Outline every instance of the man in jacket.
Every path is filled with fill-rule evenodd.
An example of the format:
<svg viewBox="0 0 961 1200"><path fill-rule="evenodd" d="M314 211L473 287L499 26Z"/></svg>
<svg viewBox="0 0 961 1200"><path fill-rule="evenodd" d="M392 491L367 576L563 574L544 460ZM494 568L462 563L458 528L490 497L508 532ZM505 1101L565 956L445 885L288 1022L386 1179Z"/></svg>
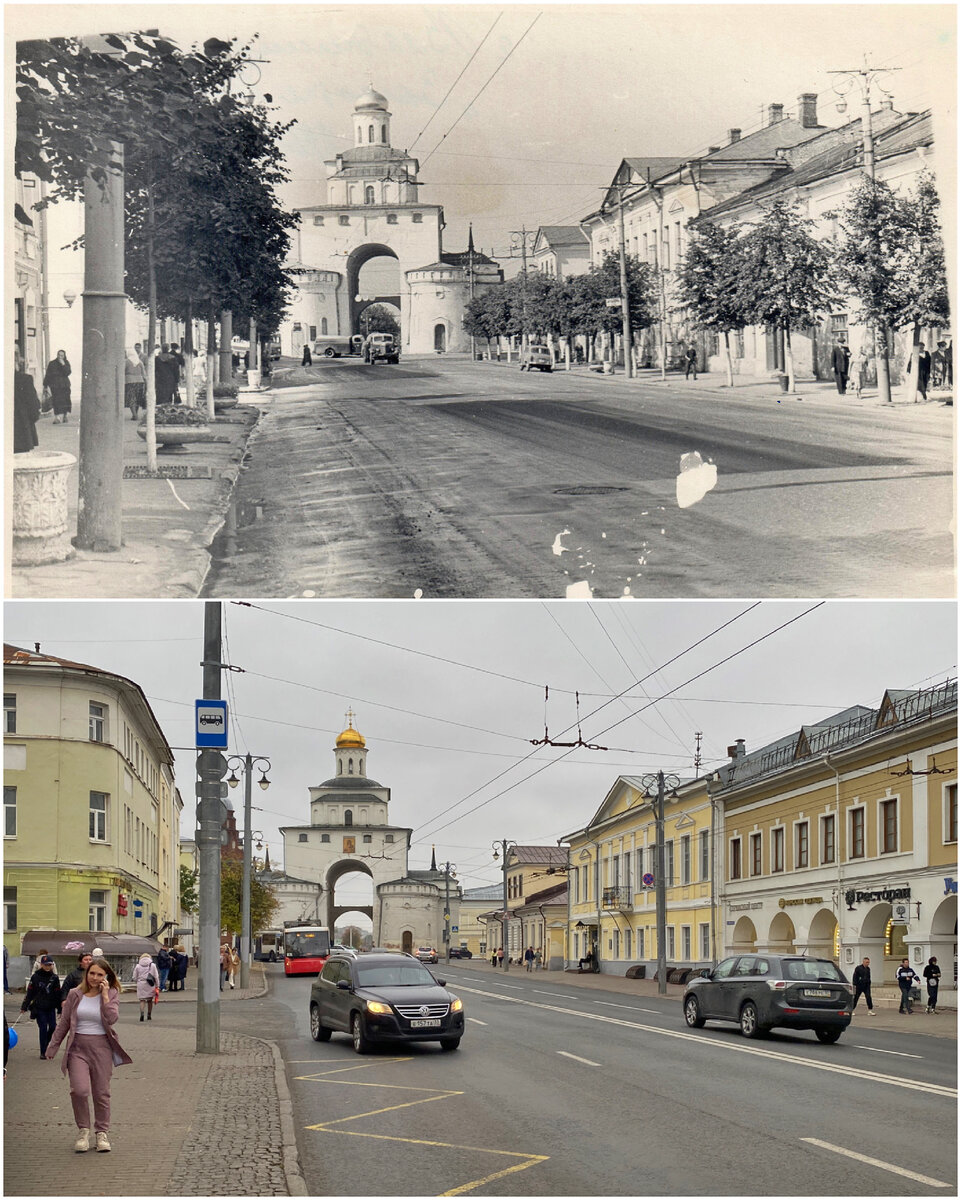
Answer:
<svg viewBox="0 0 961 1200"><path fill-rule="evenodd" d="M46 1057L46 1051L57 1024L57 1020L61 1012L60 981L55 971L53 958L48 955L42 955L38 970L31 976L21 1008L21 1012L29 1010L31 1019L36 1020L38 1025L40 1052L41 1057Z"/></svg>
<svg viewBox="0 0 961 1200"><path fill-rule="evenodd" d="M92 954L85 952L78 956L78 964L66 975L61 988L61 1003L65 1000L70 991L81 984L85 977L86 969L92 960Z"/></svg>
<svg viewBox="0 0 961 1200"><path fill-rule="evenodd" d="M167 947L161 946L156 957L159 978L158 985L161 993L165 990L169 973L171 968L171 958Z"/></svg>
<svg viewBox="0 0 961 1200"><path fill-rule="evenodd" d="M910 993L913 986L920 983L920 979L910 966L908 958L904 958L901 965L898 969L896 976L897 982L901 992L901 1003L899 1009L899 1014L913 1015L913 1011Z"/></svg>
<svg viewBox="0 0 961 1200"><path fill-rule="evenodd" d="M835 377L838 393L843 395L846 390L850 359L850 351L848 346L836 340L832 353L832 369Z"/></svg>
<svg viewBox="0 0 961 1200"><path fill-rule="evenodd" d="M932 956L924 968L922 973L927 985L927 1013L935 1013L937 1003L941 970L937 963L937 958Z"/></svg>
<svg viewBox="0 0 961 1200"><path fill-rule="evenodd" d="M871 992L871 981L870 958L866 956L854 970L852 980L855 990L852 1011L856 1008L859 998L863 994L865 998L869 1015L875 1015Z"/></svg>

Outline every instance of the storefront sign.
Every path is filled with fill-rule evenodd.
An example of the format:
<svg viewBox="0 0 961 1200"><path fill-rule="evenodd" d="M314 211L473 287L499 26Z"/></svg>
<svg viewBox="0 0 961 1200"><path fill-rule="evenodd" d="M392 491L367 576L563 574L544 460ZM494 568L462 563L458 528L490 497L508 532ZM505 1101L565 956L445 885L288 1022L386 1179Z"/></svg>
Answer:
<svg viewBox="0 0 961 1200"><path fill-rule="evenodd" d="M739 911L751 911L760 909L762 906L762 901L753 901L755 902L731 903L728 906L730 911L734 912Z"/></svg>
<svg viewBox="0 0 961 1200"><path fill-rule="evenodd" d="M865 902L875 902L882 901L891 902L895 900L911 900L911 890L909 886L901 888L887 888L871 891L860 891L852 889L845 892L845 901L851 910L855 904Z"/></svg>
<svg viewBox="0 0 961 1200"><path fill-rule="evenodd" d="M782 909L789 906L796 906L816 904L824 904L823 898L819 896L802 898L780 898L778 901L778 907Z"/></svg>

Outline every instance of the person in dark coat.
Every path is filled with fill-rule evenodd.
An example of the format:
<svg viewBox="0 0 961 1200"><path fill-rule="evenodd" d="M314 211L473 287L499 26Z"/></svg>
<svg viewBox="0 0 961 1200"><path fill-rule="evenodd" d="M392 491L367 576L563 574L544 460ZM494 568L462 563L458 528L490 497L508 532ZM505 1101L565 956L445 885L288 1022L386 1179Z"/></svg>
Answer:
<svg viewBox="0 0 961 1200"><path fill-rule="evenodd" d="M24 370L19 351L15 355L14 408L14 453L26 453L38 445L36 425L41 413L40 403L32 376Z"/></svg>
<svg viewBox="0 0 961 1200"><path fill-rule="evenodd" d="M86 969L92 960L92 954L85 952L78 956L78 965L71 970L63 981L61 988L61 1003L65 1001L69 992L82 983L86 976Z"/></svg>
<svg viewBox="0 0 961 1200"><path fill-rule="evenodd" d="M42 955L39 968L31 976L21 1008L21 1012L29 1010L31 1019L38 1022L40 1057L45 1057L47 1048L53 1035L62 1006L60 995L60 981L55 969L53 957L46 955Z"/></svg>
<svg viewBox="0 0 961 1200"><path fill-rule="evenodd" d="M836 340L832 353L832 369L835 377L838 393L845 395L851 354L848 346Z"/></svg>
<svg viewBox="0 0 961 1200"><path fill-rule="evenodd" d="M71 367L64 350L59 350L55 359L49 363L43 381L43 387L49 390L54 414L54 423L66 423L68 415L72 408L71 401L71 386L70 381Z"/></svg>
<svg viewBox="0 0 961 1200"><path fill-rule="evenodd" d="M167 344L163 344L160 352L155 359L155 376L156 398L157 404L169 404L173 402L179 379L179 365Z"/></svg>
<svg viewBox="0 0 961 1200"><path fill-rule="evenodd" d="M930 378L932 361L931 356L926 347L922 346L919 348L918 365L918 372L917 391L926 401L927 395L928 384Z"/></svg>
<svg viewBox="0 0 961 1200"><path fill-rule="evenodd" d="M927 998L926 1013L936 1013L941 970L937 963L937 957L931 956L924 968L922 974L926 982Z"/></svg>
<svg viewBox="0 0 961 1200"><path fill-rule="evenodd" d="M312 357L310 347L308 343L305 343L303 349L302 362L302 366L307 366L312 365Z"/></svg>
<svg viewBox="0 0 961 1200"><path fill-rule="evenodd" d="M687 350L685 356L685 379L689 378L689 374L693 371L693 375L695 382L697 379L697 351L696 346L692 343Z"/></svg>
<svg viewBox="0 0 961 1200"><path fill-rule="evenodd" d="M852 982L854 986L854 997L852 1007L852 1011L857 1008L858 1001L863 993L869 1014L874 1016L874 1011L871 990L871 981L870 958L866 957L862 961L854 970L852 977Z"/></svg>

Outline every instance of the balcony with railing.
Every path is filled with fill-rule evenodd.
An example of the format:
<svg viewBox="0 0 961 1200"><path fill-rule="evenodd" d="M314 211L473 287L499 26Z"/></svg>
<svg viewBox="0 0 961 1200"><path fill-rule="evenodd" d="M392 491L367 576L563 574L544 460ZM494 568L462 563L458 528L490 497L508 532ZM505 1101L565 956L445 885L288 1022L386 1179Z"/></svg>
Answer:
<svg viewBox="0 0 961 1200"><path fill-rule="evenodd" d="M608 911L633 911L633 897L631 889L627 884L610 887L605 887L602 892L602 908Z"/></svg>

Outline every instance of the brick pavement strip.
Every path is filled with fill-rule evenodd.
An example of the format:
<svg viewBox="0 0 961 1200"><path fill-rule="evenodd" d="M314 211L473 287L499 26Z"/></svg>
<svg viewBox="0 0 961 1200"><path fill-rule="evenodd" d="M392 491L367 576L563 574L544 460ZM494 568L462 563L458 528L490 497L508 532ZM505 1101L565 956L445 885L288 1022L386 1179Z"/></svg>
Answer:
<svg viewBox="0 0 961 1200"><path fill-rule="evenodd" d="M90 1159L82 1162L72 1149L76 1134L66 1080L61 1073L62 1050L55 1063L39 1059L36 1026L25 1017L17 1028L22 1040L11 1053L4 1091L4 1196L67 1194L63 1183L82 1169L85 1193L122 1196L189 1195L306 1195L306 1189L298 1163L291 1103L279 1049L269 1041L221 1029L221 1055L196 1053L194 992L156 1006L152 1022L139 1022L135 997L124 993L118 1033L134 1063L115 1070L112 1080L111 1154L97 1156L97 1174L89 1175ZM222 1025L228 1022L232 1004L266 993L264 970L255 968L249 990L223 993ZM6 1010L11 1024L17 1015L19 996Z"/></svg>

